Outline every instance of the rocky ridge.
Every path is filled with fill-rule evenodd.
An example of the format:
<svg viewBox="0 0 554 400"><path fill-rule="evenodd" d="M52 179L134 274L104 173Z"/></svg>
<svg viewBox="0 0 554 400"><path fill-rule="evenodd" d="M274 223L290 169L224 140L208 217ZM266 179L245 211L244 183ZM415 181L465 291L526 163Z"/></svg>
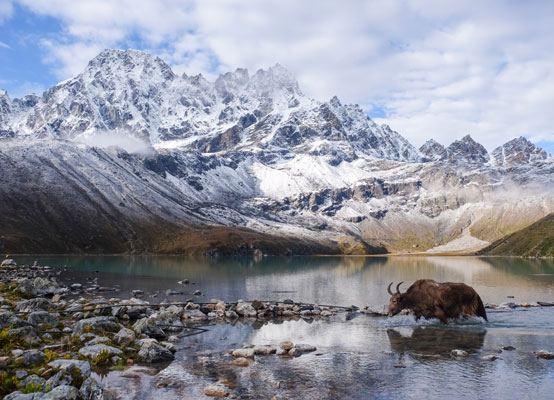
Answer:
<svg viewBox="0 0 554 400"><path fill-rule="evenodd" d="M548 189L554 181L554 160L524 137L512 140L489 153L469 135L445 147L431 139L418 150L386 125L377 125L356 105L343 105L336 96L325 103L304 96L293 76L280 65L251 74L242 68L210 82L201 76L178 76L160 59L138 51L106 50L92 60L82 73L47 90L43 95L11 100L5 91L0 92L0 215L0 250L14 252L135 252L277 254L420 252L454 242L449 248L455 252L485 245L528 225L554 210L554 197Z"/></svg>

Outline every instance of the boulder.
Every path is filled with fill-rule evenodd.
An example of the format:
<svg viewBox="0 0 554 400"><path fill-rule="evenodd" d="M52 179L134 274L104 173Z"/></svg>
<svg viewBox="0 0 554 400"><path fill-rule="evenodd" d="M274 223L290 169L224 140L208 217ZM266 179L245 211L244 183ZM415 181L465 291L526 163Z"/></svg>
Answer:
<svg viewBox="0 0 554 400"><path fill-rule="evenodd" d="M83 400L102 400L104 399L102 386L100 386L94 378L88 377L82 384L79 391L80 397Z"/></svg>
<svg viewBox="0 0 554 400"><path fill-rule="evenodd" d="M120 330L120 325L118 321L115 317L107 316L100 316L98 317L87 318L76 322L73 326L73 331L76 333L81 333L88 327L93 330L105 331L109 331L114 332Z"/></svg>
<svg viewBox="0 0 554 400"><path fill-rule="evenodd" d="M279 345L281 349L288 351L292 349L294 346L293 342L289 341L281 341Z"/></svg>
<svg viewBox="0 0 554 400"><path fill-rule="evenodd" d="M540 350L534 353L538 358L547 359L549 360L554 359L554 353L550 352L546 350Z"/></svg>
<svg viewBox="0 0 554 400"><path fill-rule="evenodd" d="M91 345L88 345L80 349L78 353L82 356L91 359L98 357L102 353L106 352L110 355L119 355L123 353L121 350L114 347L103 344L95 344Z"/></svg>
<svg viewBox="0 0 554 400"><path fill-rule="evenodd" d="M22 381L20 382L18 386L19 388L23 388L27 386L28 385L44 385L46 381L44 378L40 377L37 375L33 374L28 376Z"/></svg>
<svg viewBox="0 0 554 400"><path fill-rule="evenodd" d="M289 355L294 356L299 356L303 354L308 352L312 352L317 350L315 346L310 345L306 344L297 344L290 350L289 351Z"/></svg>
<svg viewBox="0 0 554 400"><path fill-rule="evenodd" d="M199 309L188 309L190 310L185 310L183 314L183 319L198 320L204 320L208 319L207 315L204 313Z"/></svg>
<svg viewBox="0 0 554 400"><path fill-rule="evenodd" d="M0 263L0 267L5 268L12 268L17 266L17 264L13 259L9 259L9 258L4 260Z"/></svg>
<svg viewBox="0 0 554 400"><path fill-rule="evenodd" d="M114 337L114 342L119 345L122 346L126 347L130 344L135 341L136 337L134 331L130 329L123 327Z"/></svg>
<svg viewBox="0 0 554 400"><path fill-rule="evenodd" d="M56 313L52 313L45 311L35 311L30 313L28 317L28 322L35 326L43 325L47 325L51 327L57 327L59 320L59 315Z"/></svg>
<svg viewBox="0 0 554 400"><path fill-rule="evenodd" d="M137 335L144 334L150 337L158 339L163 339L167 336L164 331L160 328L152 321L146 317L139 320L134 324L132 328Z"/></svg>
<svg viewBox="0 0 554 400"><path fill-rule="evenodd" d="M254 350L254 348L240 348L242 349L237 349L232 352L232 355L237 358L241 357L244 358L253 358L255 353Z"/></svg>
<svg viewBox="0 0 554 400"><path fill-rule="evenodd" d="M174 358L173 353L167 349L160 345L155 343L144 343L141 348L138 355L142 362L153 363L172 361Z"/></svg>
<svg viewBox="0 0 554 400"><path fill-rule="evenodd" d="M245 317L254 317L254 319L257 315L257 312L251 304L247 302L242 302L237 304L236 309L237 314L242 316Z"/></svg>
<svg viewBox="0 0 554 400"><path fill-rule="evenodd" d="M75 387L67 385L61 385L56 387L39 399L43 400L77 400L79 397L79 391Z"/></svg>
<svg viewBox="0 0 554 400"><path fill-rule="evenodd" d="M278 349L274 346L268 345L256 345L254 348L254 354L257 355L264 355L275 354L277 350Z"/></svg>
<svg viewBox="0 0 554 400"><path fill-rule="evenodd" d="M53 368L57 368L63 371L71 371L74 369L78 369L82 376L86 377L90 376L91 370L90 365L88 361L77 360L73 359L59 359L51 362L47 365Z"/></svg>
<svg viewBox="0 0 554 400"><path fill-rule="evenodd" d="M44 352L43 352L39 350L32 350L23 354L21 361L23 365L28 366L36 365L39 364L43 363L46 357Z"/></svg>
<svg viewBox="0 0 554 400"><path fill-rule="evenodd" d="M45 310L53 305L48 299L42 298L32 298L34 299L24 300L16 303L15 311L27 313L35 311Z"/></svg>

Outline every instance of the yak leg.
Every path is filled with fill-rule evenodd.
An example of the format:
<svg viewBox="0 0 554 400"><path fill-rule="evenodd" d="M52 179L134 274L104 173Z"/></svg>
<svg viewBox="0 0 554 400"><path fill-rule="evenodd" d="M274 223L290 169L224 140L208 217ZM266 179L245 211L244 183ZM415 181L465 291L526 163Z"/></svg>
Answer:
<svg viewBox="0 0 554 400"><path fill-rule="evenodd" d="M446 324L447 322L447 316L443 309L441 307L437 307L435 311L435 317L439 319L441 323Z"/></svg>

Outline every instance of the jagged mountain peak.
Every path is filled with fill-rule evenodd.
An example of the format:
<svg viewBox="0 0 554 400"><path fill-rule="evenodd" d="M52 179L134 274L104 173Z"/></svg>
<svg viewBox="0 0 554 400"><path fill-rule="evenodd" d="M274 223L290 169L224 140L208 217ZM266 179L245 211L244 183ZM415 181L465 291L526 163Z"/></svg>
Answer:
<svg viewBox="0 0 554 400"><path fill-rule="evenodd" d="M461 139L455 141L446 148L447 157L450 161L457 162L464 162L482 164L489 162L490 157L485 147L477 142L468 134Z"/></svg>
<svg viewBox="0 0 554 400"><path fill-rule="evenodd" d="M446 150L444 146L433 139L428 139L419 149L420 153L424 156L426 160L432 161L436 161L441 160L446 158Z"/></svg>
<svg viewBox="0 0 554 400"><path fill-rule="evenodd" d="M547 153L542 149L534 144L523 136L511 140L495 149L492 153L492 157L495 164L501 166L506 166L531 163L538 161L546 160L548 157Z"/></svg>

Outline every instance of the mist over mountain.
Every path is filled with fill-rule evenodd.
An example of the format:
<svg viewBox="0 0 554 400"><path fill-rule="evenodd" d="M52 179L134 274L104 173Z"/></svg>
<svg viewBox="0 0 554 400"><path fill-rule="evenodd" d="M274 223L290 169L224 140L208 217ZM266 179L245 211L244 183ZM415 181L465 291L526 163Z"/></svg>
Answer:
<svg viewBox="0 0 554 400"><path fill-rule="evenodd" d="M5 91L0 92L0 223L3 227L0 248L12 252L165 252L250 254L258 250L274 254L323 253L370 253L418 251L448 252L473 251L529 225L554 211L554 159L523 137L508 141L490 153L469 135L445 147L431 139L418 150L390 127L374 123L358 105L344 104L336 97L324 102L304 96L294 77L281 65L251 73L243 68L220 76L212 83L200 75L178 77L163 60L140 51L104 50L80 74L45 91L42 96L31 95L12 100Z"/></svg>

